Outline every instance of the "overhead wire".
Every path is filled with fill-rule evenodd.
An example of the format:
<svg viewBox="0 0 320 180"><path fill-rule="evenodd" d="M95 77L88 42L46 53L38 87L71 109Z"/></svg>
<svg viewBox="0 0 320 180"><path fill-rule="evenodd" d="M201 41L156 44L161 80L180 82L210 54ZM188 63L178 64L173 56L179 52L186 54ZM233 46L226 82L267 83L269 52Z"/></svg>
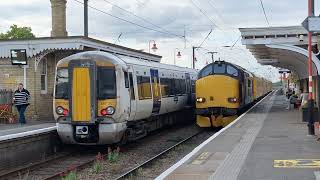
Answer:
<svg viewBox="0 0 320 180"><path fill-rule="evenodd" d="M205 11L201 8L195 4L193 0L190 0L191 4L199 10L212 24L218 28L217 24L207 15L206 11Z"/></svg>
<svg viewBox="0 0 320 180"><path fill-rule="evenodd" d="M92 9L102 13L106 15L110 16L114 18L125 22L139 27L142 28L157 32L159 33L168 35L177 37L181 38L185 38L184 37L183 35L178 35L170 33L165 32L152 28L144 26L139 24L122 18L114 15L105 11L99 9L90 5L87 6ZM81 4L85 4L84 3L78 0L73 0L76 2Z"/></svg>
<svg viewBox="0 0 320 180"><path fill-rule="evenodd" d="M117 9L121 9L121 10L126 12L143 21L149 24L162 30L163 31L168 33L171 34L178 36L180 36L180 35L169 32L163 28L159 26L144 18L139 16L134 13L123 8L107 0L101 0L104 1L106 3L107 3L113 6L119 8Z"/></svg>
<svg viewBox="0 0 320 180"><path fill-rule="evenodd" d="M260 2L264 15L266 21L268 25L269 27L270 25L269 20L268 20L264 6L263 2L261 1L263 0L260 0Z"/></svg>

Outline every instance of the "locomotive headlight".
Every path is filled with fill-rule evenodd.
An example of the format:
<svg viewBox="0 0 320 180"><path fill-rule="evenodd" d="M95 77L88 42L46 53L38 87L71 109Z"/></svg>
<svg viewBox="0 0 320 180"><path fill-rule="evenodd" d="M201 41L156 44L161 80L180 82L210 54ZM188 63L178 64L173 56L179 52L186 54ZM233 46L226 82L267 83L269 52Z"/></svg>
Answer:
<svg viewBox="0 0 320 180"><path fill-rule="evenodd" d="M199 97L195 100L199 103L201 103L205 102L205 98L201 97Z"/></svg>
<svg viewBox="0 0 320 180"><path fill-rule="evenodd" d="M56 108L56 113L60 115L63 115L64 114L64 110L63 107L59 106Z"/></svg>
<svg viewBox="0 0 320 180"><path fill-rule="evenodd" d="M111 106L110 106L106 108L107 115L111 115L114 114L115 110L115 108Z"/></svg>
<svg viewBox="0 0 320 180"><path fill-rule="evenodd" d="M236 103L237 102L237 98L233 97L232 98L228 98L228 102L232 103Z"/></svg>

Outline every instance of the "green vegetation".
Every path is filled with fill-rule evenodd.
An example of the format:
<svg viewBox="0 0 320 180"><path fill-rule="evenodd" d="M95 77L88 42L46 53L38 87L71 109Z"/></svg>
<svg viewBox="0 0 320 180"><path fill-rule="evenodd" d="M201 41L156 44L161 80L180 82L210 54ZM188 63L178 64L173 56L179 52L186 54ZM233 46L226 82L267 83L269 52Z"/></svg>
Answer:
<svg viewBox="0 0 320 180"><path fill-rule="evenodd" d="M70 171L67 175L62 177L61 179L64 180L76 180L76 172L74 171Z"/></svg>
<svg viewBox="0 0 320 180"><path fill-rule="evenodd" d="M103 163L104 159L103 155L99 152L96 157L96 159L94 163L92 168L92 172L97 174L99 173L103 170L103 166L102 161Z"/></svg>
<svg viewBox="0 0 320 180"><path fill-rule="evenodd" d="M35 36L32 32L32 31L31 27L18 27L18 26L14 24L10 26L10 30L9 30L5 33L0 33L0 39L26 39L35 38Z"/></svg>
<svg viewBox="0 0 320 180"><path fill-rule="evenodd" d="M118 147L116 150L112 151L111 148L108 148L108 161L111 163L113 163L117 161L119 157L120 148Z"/></svg>

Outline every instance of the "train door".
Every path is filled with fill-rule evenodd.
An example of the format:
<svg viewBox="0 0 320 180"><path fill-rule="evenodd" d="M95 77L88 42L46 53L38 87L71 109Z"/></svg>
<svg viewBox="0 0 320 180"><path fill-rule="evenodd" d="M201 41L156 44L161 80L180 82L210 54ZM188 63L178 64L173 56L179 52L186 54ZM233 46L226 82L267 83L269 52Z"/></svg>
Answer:
<svg viewBox="0 0 320 180"><path fill-rule="evenodd" d="M152 86L153 102L153 106L152 113L154 114L158 114L160 110L161 104L161 97L160 90L159 77L158 70L152 69L150 69L151 80Z"/></svg>
<svg viewBox="0 0 320 180"><path fill-rule="evenodd" d="M186 90L188 98L187 100L187 104L190 105L192 104L192 95L191 88L192 90L191 86L191 82L190 75L189 73L185 73L186 81Z"/></svg>
<svg viewBox="0 0 320 180"><path fill-rule="evenodd" d="M129 86L130 102L130 120L134 120L137 107L136 109L136 105L137 106L135 94L134 82L133 77L133 72L128 71L130 72L128 72Z"/></svg>
<svg viewBox="0 0 320 180"><path fill-rule="evenodd" d="M82 60L84 61L71 61L69 64L69 75L71 80L72 80L70 84L71 88L70 95L70 111L69 113L72 118L72 121L77 122L89 122L95 118L95 100L96 94L94 89L95 85L95 81L96 77L94 72L96 67L94 62L90 61Z"/></svg>

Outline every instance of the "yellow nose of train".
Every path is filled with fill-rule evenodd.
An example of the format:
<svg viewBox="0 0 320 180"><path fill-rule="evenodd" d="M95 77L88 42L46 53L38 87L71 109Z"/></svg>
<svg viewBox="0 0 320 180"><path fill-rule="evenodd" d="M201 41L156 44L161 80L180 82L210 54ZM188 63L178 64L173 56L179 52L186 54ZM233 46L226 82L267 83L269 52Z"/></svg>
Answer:
<svg viewBox="0 0 320 180"><path fill-rule="evenodd" d="M200 79L196 81L196 97L197 99L196 104L196 108L199 109L203 109L219 107L228 108L238 108L239 106L239 81L236 79L229 76L219 75L211 75Z"/></svg>

